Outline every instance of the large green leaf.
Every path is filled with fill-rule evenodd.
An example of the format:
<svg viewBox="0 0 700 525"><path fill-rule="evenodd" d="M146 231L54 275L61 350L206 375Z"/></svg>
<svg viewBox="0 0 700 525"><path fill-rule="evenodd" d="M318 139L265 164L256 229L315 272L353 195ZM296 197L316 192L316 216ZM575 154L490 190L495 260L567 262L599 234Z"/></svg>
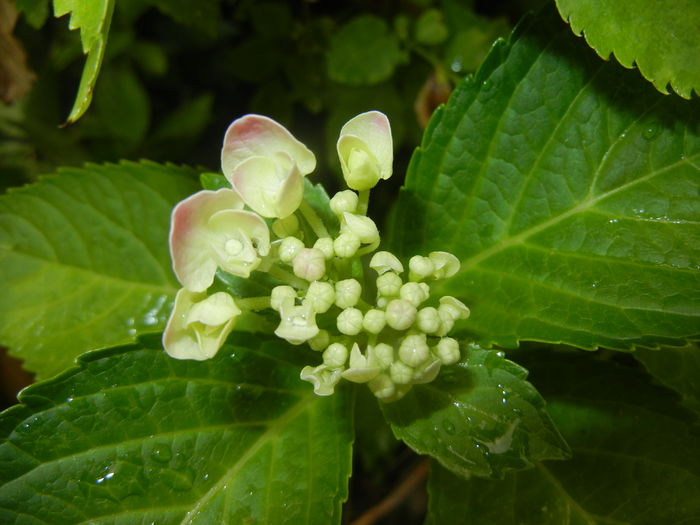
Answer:
<svg viewBox="0 0 700 525"><path fill-rule="evenodd" d="M561 356L545 355L537 362L528 362L532 378L548 401L549 412L572 448L573 457L570 461L541 464L533 470L509 474L503 481L461 480L437 465L433 468L429 485L431 500L429 525L521 524L543 525L578 524L687 524L700 522L700 436L691 424L692 415L678 407L676 396L670 390L652 385L649 377L638 369L623 367L610 362L595 362L584 355L566 354Z"/></svg>
<svg viewBox="0 0 700 525"><path fill-rule="evenodd" d="M452 471L462 476L502 477L506 470L527 468L537 461L545 459L562 459L568 456L568 447L555 428L544 409L544 401L532 385L526 381L527 371L514 363L505 359L502 353L472 345L466 351L465 359L457 365L445 368L438 379L430 384L417 386L398 402L383 405L383 411L396 436L420 453L431 455Z"/></svg>
<svg viewBox="0 0 700 525"><path fill-rule="evenodd" d="M347 496L352 436L352 403L347 390L325 399L315 396L309 385L298 378L309 351L277 340L262 340L238 334L232 343L223 347L216 358L202 362L173 360L161 350L158 338L130 347L96 352L81 358L79 368L29 388L21 396L22 405L9 409L0 419L0 523L188 523L207 524L218 523L331 524L340 522L340 504Z"/></svg>
<svg viewBox="0 0 700 525"><path fill-rule="evenodd" d="M555 0L562 17L569 22L574 33L584 36L589 45L602 57L607 60L612 53L621 64L630 69L636 64L642 74L662 93L667 93L668 83L681 97L690 98L693 90L700 95L700 39L697 34L700 23L700 4L695 0Z"/></svg>
<svg viewBox="0 0 700 525"><path fill-rule="evenodd" d="M601 345L625 350L636 346L679 345L700 333L700 194L700 104L662 96L635 73L599 60L563 25L553 8L518 26L509 43L499 42L475 76L459 85L447 105L434 115L421 147L414 153L393 225L392 245L405 256L439 250L454 252L462 261L461 271L441 290L461 297L472 309L472 318L464 325L479 341L513 347L520 340L563 342L588 349Z"/></svg>
<svg viewBox="0 0 700 525"><path fill-rule="evenodd" d="M70 21L69 26L71 30L80 29L80 34L83 52L87 55L86 61L81 78L76 99L66 122L71 123L76 121L85 113L91 102L93 92L105 51L107 38L114 9L114 0L93 0L89 2L78 0L54 0L54 13L57 18L70 13Z"/></svg>
<svg viewBox="0 0 700 525"><path fill-rule="evenodd" d="M138 333L162 330L178 285L172 273L167 241L171 209L175 203L198 189L195 172L188 168L144 162L138 164L125 162L118 165L89 165L84 168L67 168L30 186L14 190L0 198L0 342L10 348L11 353L24 361L28 369L44 378L69 366L75 357L84 351L133 341Z"/></svg>

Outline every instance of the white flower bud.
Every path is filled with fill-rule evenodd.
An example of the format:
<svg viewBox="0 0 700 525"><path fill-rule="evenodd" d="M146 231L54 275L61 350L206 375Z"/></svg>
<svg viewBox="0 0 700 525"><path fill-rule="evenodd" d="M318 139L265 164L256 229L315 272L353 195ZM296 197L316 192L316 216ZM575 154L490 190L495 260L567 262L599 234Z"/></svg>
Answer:
<svg viewBox="0 0 700 525"><path fill-rule="evenodd" d="M385 312L381 310L375 309L369 309L364 316L362 324L364 330L368 333L373 334L377 334L381 332L385 326L386 322L385 316Z"/></svg>
<svg viewBox="0 0 700 525"><path fill-rule="evenodd" d="M287 263L291 262L302 249L304 249L304 243L299 239L295 237L290 236L283 239L279 247L279 256L282 261Z"/></svg>
<svg viewBox="0 0 700 525"><path fill-rule="evenodd" d="M386 374L381 374L368 382L368 386L374 395L379 399L384 400L393 397L396 392L396 388L390 377Z"/></svg>
<svg viewBox="0 0 700 525"><path fill-rule="evenodd" d="M361 243L368 244L378 242L380 238L378 230L376 225L372 219L366 216L357 215L345 212L343 215L343 223L340 230L344 233L349 232L355 234L359 239Z"/></svg>
<svg viewBox="0 0 700 525"><path fill-rule="evenodd" d="M438 313L440 317L440 326L439 330L434 335L440 336L444 336L448 334L454 326L454 318L451 313L446 312L444 309L438 309Z"/></svg>
<svg viewBox="0 0 700 525"><path fill-rule="evenodd" d="M358 196L353 190L345 190L337 193L330 199L330 208L338 217L342 217L343 213L353 213L356 211L358 203Z"/></svg>
<svg viewBox="0 0 700 525"><path fill-rule="evenodd" d="M456 363L460 360L460 351L458 342L455 339L447 337L443 337L438 343L435 348L435 352L443 364L448 365Z"/></svg>
<svg viewBox="0 0 700 525"><path fill-rule="evenodd" d="M379 251L374 254L369 263L369 267L375 270L380 275L381 275L389 271L393 271L397 273L403 272L403 266L398 258L388 251Z"/></svg>
<svg viewBox="0 0 700 525"><path fill-rule="evenodd" d="M335 255L339 257L346 258L354 256L361 244L359 237L353 233L349 232L345 232L340 234L333 242L333 247Z"/></svg>
<svg viewBox="0 0 700 525"><path fill-rule="evenodd" d="M402 285L399 293L400 297L417 307L418 306L429 297L429 289L425 283L408 282Z"/></svg>
<svg viewBox="0 0 700 525"><path fill-rule="evenodd" d="M294 305L296 297L297 297L296 292L291 286L285 285L280 285L272 289L270 302L272 308L278 311L284 303L289 303L290 306Z"/></svg>
<svg viewBox="0 0 700 525"><path fill-rule="evenodd" d="M401 361L412 367L417 367L426 362L430 356L430 350L427 343L425 334L417 334L415 335L410 335L405 337L399 346L398 354Z"/></svg>
<svg viewBox="0 0 700 525"><path fill-rule="evenodd" d="M442 364L440 359L433 359L432 361L428 361L423 365L416 369L413 381L414 384L423 384L431 382L437 377Z"/></svg>
<svg viewBox="0 0 700 525"><path fill-rule="evenodd" d="M295 215L290 215L282 219L275 220L272 224L272 230L275 235L279 238L285 238L289 236L293 236L295 234L299 231L299 221Z"/></svg>
<svg viewBox="0 0 700 525"><path fill-rule="evenodd" d="M426 307L418 311L417 318L417 326L419 330L427 334L433 334L439 331L441 323L441 319L437 309L433 307Z"/></svg>
<svg viewBox="0 0 700 525"><path fill-rule="evenodd" d="M393 381L398 384L407 384L411 383L414 377L414 371L411 367L400 361L395 361L390 367L390 376Z"/></svg>
<svg viewBox="0 0 700 525"><path fill-rule="evenodd" d="M336 324L339 331L343 334L353 336L358 334L362 329L363 316L361 310L351 307L350 307L343 310L337 317Z"/></svg>
<svg viewBox="0 0 700 525"><path fill-rule="evenodd" d="M329 237L323 237L318 239L314 244L313 248L320 250L324 255L326 259L331 259L334 255L333 240Z"/></svg>
<svg viewBox="0 0 700 525"><path fill-rule="evenodd" d="M406 330L412 325L415 320L417 313L416 308L410 303L402 299L394 299L387 304L385 316L387 324L392 328L399 330Z"/></svg>
<svg viewBox="0 0 700 525"><path fill-rule="evenodd" d="M308 340L308 343L312 350L317 351L321 351L325 350L328 346L330 341L330 337L328 331L321 329L317 335Z"/></svg>
<svg viewBox="0 0 700 525"><path fill-rule="evenodd" d="M460 267L460 260L452 254L447 252L437 251L439 252L432 252L428 255L434 266L433 278L437 279L443 279L451 277L459 271Z"/></svg>
<svg viewBox="0 0 700 525"><path fill-rule="evenodd" d="M399 295L402 284L403 284L401 279L395 272L387 272L379 276L376 281L377 290L380 296L387 297L394 297Z"/></svg>
<svg viewBox="0 0 700 525"><path fill-rule="evenodd" d="M335 303L335 292L333 287L330 283L318 281L315 281L310 284L305 296L304 301L312 305L312 308L318 313L324 313Z"/></svg>
<svg viewBox="0 0 700 525"><path fill-rule="evenodd" d="M380 368L371 365L365 356L360 351L359 347L356 342L351 349L349 360L349 368L343 372L342 377L353 382L362 383L370 381L380 373Z"/></svg>
<svg viewBox="0 0 700 525"><path fill-rule="evenodd" d="M451 296L445 296L440 299L439 310L451 316L454 321L461 319L467 319L470 315L470 309L460 301Z"/></svg>
<svg viewBox="0 0 700 525"><path fill-rule="evenodd" d="M325 258L323 252L314 248L304 248L294 257L293 264L293 271L296 276L309 281L314 281L322 278L325 274Z"/></svg>
<svg viewBox="0 0 700 525"><path fill-rule="evenodd" d="M419 281L431 276L434 271L434 265L430 258L416 255L409 260L409 278L413 281Z"/></svg>
<svg viewBox="0 0 700 525"><path fill-rule="evenodd" d="M387 369L395 360L394 353L394 349L391 345L384 343L379 343L375 345L368 347L368 358L369 362L383 369Z"/></svg>
<svg viewBox="0 0 700 525"><path fill-rule="evenodd" d="M340 343L332 343L323 353L323 358L324 364L331 368L339 368L345 365L348 359L348 355L349 353L347 347Z"/></svg>
<svg viewBox="0 0 700 525"><path fill-rule="evenodd" d="M340 308L347 308L356 305L360 298L362 290L360 283L354 279L347 279L336 282L335 287L335 304Z"/></svg>
<svg viewBox="0 0 700 525"><path fill-rule="evenodd" d="M328 396L334 393L334 388L341 378L342 369L335 369L331 370L324 364L315 367L305 366L299 375L302 380L311 382L314 387L314 394L322 396Z"/></svg>

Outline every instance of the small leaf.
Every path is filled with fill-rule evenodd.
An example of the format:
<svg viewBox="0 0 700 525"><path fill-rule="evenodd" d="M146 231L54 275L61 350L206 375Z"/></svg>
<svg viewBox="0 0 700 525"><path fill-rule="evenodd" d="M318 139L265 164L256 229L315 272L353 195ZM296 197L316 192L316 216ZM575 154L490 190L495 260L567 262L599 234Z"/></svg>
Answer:
<svg viewBox="0 0 700 525"><path fill-rule="evenodd" d="M626 68L638 67L642 75L662 93L667 94L668 83L682 97L690 99L693 90L700 95L700 39L696 38L700 23L700 4L694 0L619 0L612 2L601 0L556 0L557 6L563 19L569 23L574 33L585 38L589 45L603 58L607 60L611 54Z"/></svg>
<svg viewBox="0 0 700 525"><path fill-rule="evenodd" d="M328 73L331 79L343 84L356 85L375 84L387 79L391 76L395 68L403 59L399 46L399 42L395 34L391 33L384 20L373 15L362 15L354 18L335 33L331 39L328 57Z"/></svg>
<svg viewBox="0 0 700 525"><path fill-rule="evenodd" d="M178 285L172 273L167 241L171 210L174 204L198 189L194 171L187 168L145 162L137 163L124 162L118 165L89 165L84 168L64 168L55 175L45 177L35 184L14 190L0 197L0 267L0 341L10 349L12 355L24 360L25 367L43 379L71 365L74 358L84 351L132 341L137 334L162 330Z"/></svg>
<svg viewBox="0 0 700 525"><path fill-rule="evenodd" d="M447 468L461 476L502 477L506 470L523 469L542 459L562 459L568 456L568 448L545 412L544 401L532 385L526 381L527 371L514 363L503 358L501 353L471 345L466 352L466 359L457 365L444 368L437 380L430 384L416 386L400 401L383 405L382 409L396 436L418 452L431 455Z"/></svg>
<svg viewBox="0 0 700 525"><path fill-rule="evenodd" d="M623 367L611 362L593 361L589 356L571 353L555 355L539 349L537 361L527 360L534 381L547 399L549 412L574 452L570 461L539 464L536 469L509 474L503 481L478 480L461 480L436 464L432 470L429 484L430 500L428 525L489 524L558 525L562 523L652 525L663 523L696 523L700 514L700 436L690 423L689 413L679 408L671 391L651 384L648 377L637 368Z"/></svg>
<svg viewBox="0 0 700 525"><path fill-rule="evenodd" d="M94 88L101 65L106 45L107 37L114 9L114 0L95 0L91 2L86 2L78 0L54 0L54 13L57 18L71 13L69 26L71 30L80 29L80 33L83 51L87 56L75 102L67 119L66 124L74 122L82 116L90 105Z"/></svg>
<svg viewBox="0 0 700 525"><path fill-rule="evenodd" d="M512 347L520 340L562 342L588 349L603 346L618 349L683 344L700 336L700 200L697 189L700 175L700 102L664 97L632 72L593 58L587 46L560 23L558 14L551 8L521 24L508 42L498 42L474 77L458 85L446 107L437 111L426 131L422 146L414 153L394 218L393 247L405 257L446 249L462 259L461 271L441 288L444 293L457 296L472 309L472 317L462 325L478 341Z"/></svg>
<svg viewBox="0 0 700 525"><path fill-rule="evenodd" d="M23 391L21 404L0 415L0 523L36 522L59 523L221 523L340 524L340 505L347 496L352 437L352 403L348 390L327 398L316 397L310 387L299 379L299 371L310 353L278 341L238 336L231 344L224 346L214 359L200 362L171 360L160 348L158 337L129 347L96 352L80 358L80 367Z"/></svg>

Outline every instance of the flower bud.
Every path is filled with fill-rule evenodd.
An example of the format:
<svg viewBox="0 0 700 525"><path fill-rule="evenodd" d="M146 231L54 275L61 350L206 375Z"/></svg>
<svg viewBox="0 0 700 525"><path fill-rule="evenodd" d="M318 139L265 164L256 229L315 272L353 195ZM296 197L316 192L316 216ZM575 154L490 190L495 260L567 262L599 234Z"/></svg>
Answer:
<svg viewBox="0 0 700 525"><path fill-rule="evenodd" d="M440 299L439 310L451 316L454 321L461 319L467 319L470 315L470 309L460 301L451 296L445 296Z"/></svg>
<svg viewBox="0 0 700 525"><path fill-rule="evenodd" d="M368 333L373 334L377 334L381 332L386 324L385 313L384 311L376 309L371 309L365 313L362 324L364 330Z"/></svg>
<svg viewBox="0 0 700 525"><path fill-rule="evenodd" d="M304 247L304 243L299 239L292 236L288 236L281 241L279 248L279 254L280 260L287 263L291 262Z"/></svg>
<svg viewBox="0 0 700 525"><path fill-rule="evenodd" d="M351 307L350 307L343 310L337 317L336 324L339 331L343 334L353 336L358 334L362 329L363 316L361 310Z"/></svg>
<svg viewBox="0 0 700 525"><path fill-rule="evenodd" d="M372 219L368 217L349 213L343 213L343 223L341 227L342 232L349 232L355 234L359 239L361 243L367 244L371 244L379 241L380 238L378 230L376 225Z"/></svg>
<svg viewBox="0 0 700 525"><path fill-rule="evenodd" d="M433 307L426 307L418 311L417 318L417 326L420 331L429 334L435 334L440 328L441 320L437 309Z"/></svg>
<svg viewBox="0 0 700 525"><path fill-rule="evenodd" d="M339 368L345 365L348 359L349 352L346 346L340 343L333 343L324 351L323 356L324 364L331 368Z"/></svg>
<svg viewBox="0 0 700 525"><path fill-rule="evenodd" d="M345 232L340 234L334 241L333 248L336 256L344 258L353 257L359 248L361 243L359 237L353 233L349 232Z"/></svg>
<svg viewBox="0 0 700 525"><path fill-rule="evenodd" d="M342 377L353 382L362 383L370 381L377 376L380 372L379 368L370 364L365 356L360 351L359 347L356 342L351 349L349 360L349 368L343 372Z"/></svg>
<svg viewBox="0 0 700 525"><path fill-rule="evenodd" d="M404 268L399 259L388 251L379 251L374 254L369 263L369 267L375 270L380 275L381 275L389 271L399 273L403 272Z"/></svg>
<svg viewBox="0 0 700 525"><path fill-rule="evenodd" d="M334 255L333 240L329 237L321 237L315 242L313 248L317 249L323 253L326 259L331 259Z"/></svg>
<svg viewBox="0 0 700 525"><path fill-rule="evenodd" d="M418 306L429 297L429 287L424 283L409 282L402 285L399 295L403 299L417 307Z"/></svg>
<svg viewBox="0 0 700 525"><path fill-rule="evenodd" d="M434 266L433 278L437 279L443 279L451 277L459 271L460 267L460 263L459 259L450 253L440 251L436 252L432 252L428 255Z"/></svg>
<svg viewBox="0 0 700 525"><path fill-rule="evenodd" d="M376 111L371 111L356 116L343 126L337 144L337 149L344 178L349 187L356 190L368 190L375 186L379 179L387 179L392 175L393 151L391 132L389 122L385 115Z"/></svg>
<svg viewBox="0 0 700 525"><path fill-rule="evenodd" d="M394 299L387 304L385 316L387 324L392 328L399 330L406 330L412 325L415 320L417 313L416 308L410 303L402 299Z"/></svg>
<svg viewBox="0 0 700 525"><path fill-rule="evenodd" d="M362 290L360 283L354 279L347 279L336 282L335 287L335 304L340 308L348 308L356 305L360 298Z"/></svg>
<svg viewBox="0 0 700 525"><path fill-rule="evenodd" d="M458 362L461 356L458 342L455 339L447 337L442 337L435 348L435 352L443 364L448 365Z"/></svg>
<svg viewBox="0 0 700 525"><path fill-rule="evenodd" d="M285 285L280 285L272 289L271 294L270 303L272 308L278 311L284 303L288 303L290 305L294 305L296 297L297 297L296 292L291 286Z"/></svg>
<svg viewBox="0 0 700 525"><path fill-rule="evenodd" d="M330 341L330 336L327 330L320 329L317 335L313 337L307 341L312 350L317 351L321 351L325 350L328 346Z"/></svg>
<svg viewBox="0 0 700 525"><path fill-rule="evenodd" d="M376 281L377 290L380 296L387 297L394 297L399 295L402 284L403 284L401 278L396 273L388 272L379 276Z"/></svg>
<svg viewBox="0 0 700 525"><path fill-rule="evenodd" d="M356 211L358 203L358 196L353 190L345 190L337 193L330 199L330 208L339 218L345 213L353 213Z"/></svg>
<svg viewBox="0 0 700 525"><path fill-rule="evenodd" d="M323 252L314 248L304 248L294 257L293 264L293 271L296 276L309 281L314 281L322 278L325 274L325 258Z"/></svg>
<svg viewBox="0 0 700 525"><path fill-rule="evenodd" d="M272 230L275 235L279 238L284 238L295 235L299 230L299 221L295 215L290 215L282 219L275 220L272 224Z"/></svg>
<svg viewBox="0 0 700 525"><path fill-rule="evenodd" d="M375 345L368 347L368 358L369 362L383 369L387 369L395 360L394 353L394 349L391 345L384 343L379 343Z"/></svg>
<svg viewBox="0 0 700 525"><path fill-rule="evenodd" d="M430 356L430 350L427 344L425 334L408 335L404 338L399 347L398 354L401 361L412 367L417 367L427 361Z"/></svg>
<svg viewBox="0 0 700 525"><path fill-rule="evenodd" d="M330 369L324 364L315 367L305 366L299 375L302 380L311 382L314 387L314 394L321 396L328 396L333 394L335 387L341 378L342 369Z"/></svg>
<svg viewBox="0 0 700 525"><path fill-rule="evenodd" d="M335 298L335 292L333 286L326 282L315 281L310 284L305 296L304 301L309 302L314 310L318 313L324 313L334 304Z"/></svg>
<svg viewBox="0 0 700 525"><path fill-rule="evenodd" d="M440 326L439 330L434 335L441 336L445 336L451 331L454 326L455 321L453 316L444 309L438 309L438 314L440 318Z"/></svg>
<svg viewBox="0 0 700 525"><path fill-rule="evenodd" d="M409 261L409 276L410 280L415 281L423 280L431 276L435 268L433 263L430 258L421 256L413 256Z"/></svg>
<svg viewBox="0 0 700 525"><path fill-rule="evenodd" d="M400 384L408 384L412 382L414 375L414 371L411 367L404 363L400 361L395 361L390 367L390 376L393 382Z"/></svg>
<svg viewBox="0 0 700 525"><path fill-rule="evenodd" d="M368 386L374 395L379 399L383 400L391 398L396 394L396 388L393 382L389 376L385 374L381 374L368 382Z"/></svg>

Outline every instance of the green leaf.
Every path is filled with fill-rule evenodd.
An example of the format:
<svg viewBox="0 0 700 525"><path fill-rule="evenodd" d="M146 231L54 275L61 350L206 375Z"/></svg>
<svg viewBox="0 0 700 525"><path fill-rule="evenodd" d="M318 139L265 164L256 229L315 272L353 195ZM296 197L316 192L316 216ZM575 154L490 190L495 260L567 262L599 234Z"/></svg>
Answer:
<svg viewBox="0 0 700 525"><path fill-rule="evenodd" d="M413 155L394 219L391 239L395 249L406 257L435 250L448 250L462 259L461 271L440 290L461 298L472 310L472 317L461 326L479 341L513 347L520 340L563 342L584 348L603 346L619 349L666 344L678 346L698 337L700 325L700 207L697 181L700 176L700 103L661 96L634 73L592 57L585 44L563 26L553 8L521 24L508 42L498 42L475 76L458 85L446 107L435 112L421 146Z"/></svg>
<svg viewBox="0 0 700 525"><path fill-rule="evenodd" d="M555 0L563 20L569 22L574 33L585 38L589 45L603 58L607 60L611 54L626 68L638 67L642 75L665 95L669 84L682 97L690 99L693 90L700 95L700 40L697 35L700 24L700 4L694 0L618 0L613 2L602 0Z"/></svg>
<svg viewBox="0 0 700 525"><path fill-rule="evenodd" d="M74 122L82 116L90 105L94 88L103 58L110 25L114 9L114 0L96 0L89 2L77 0L54 0L54 13L57 18L71 13L69 26L71 30L80 29L82 48L87 57L81 78L75 102L67 119L66 124Z"/></svg>
<svg viewBox="0 0 700 525"><path fill-rule="evenodd" d="M700 414L700 347L696 344L680 348L664 348L660 351L644 349L637 350L634 355L656 379L666 386L676 391L682 396L685 406Z"/></svg>
<svg viewBox="0 0 700 525"><path fill-rule="evenodd" d="M530 383L526 381L527 370L504 358L502 353L472 345L466 350L466 359L457 365L444 368L437 380L429 384L416 386L400 401L383 405L383 411L396 436L418 452L431 455L447 468L461 476L502 477L506 470L523 469L542 459L562 459L568 457L568 447L553 425L544 408L544 400Z"/></svg>
<svg viewBox="0 0 700 525"><path fill-rule="evenodd" d="M337 31L331 38L327 64L329 77L337 82L352 85L376 84L390 77L396 67L403 59L399 46L399 42L395 34L391 33L384 20L373 15L358 15Z"/></svg>
<svg viewBox="0 0 700 525"><path fill-rule="evenodd" d="M80 367L22 392L22 404L6 411L0 419L0 523L25 523L225 523L325 524L340 523L340 504L347 496L352 436L352 402L347 390L326 399L315 396L308 384L299 380L299 372L309 353L278 340L259 339L238 335L212 359L204 362L171 360L161 349L158 337L130 347L96 352L80 357Z"/></svg>
<svg viewBox="0 0 700 525"><path fill-rule="evenodd" d="M200 0L196 1L188 0L149 0L157 6L160 11L169 16L180 24L191 27L207 36L212 38L217 36L219 29L219 25L222 19L220 8L221 0Z"/></svg>
<svg viewBox="0 0 700 525"><path fill-rule="evenodd" d="M550 414L572 448L573 457L570 461L541 464L533 470L509 474L503 481L462 480L435 465L429 482L430 502L428 524L438 525L464 524L509 524L556 525L564 523L589 524L644 524L697 523L700 513L700 437L689 421L689 414L677 406L675 396L670 390L652 385L648 377L638 369L620 366L611 362L594 361L585 355L567 354L557 356L550 354L528 364L534 381L547 399Z"/></svg>
<svg viewBox="0 0 700 525"><path fill-rule="evenodd" d="M23 360L26 368L41 377L47 377L71 365L73 358L85 351L133 341L136 334L162 330L178 285L172 273L167 242L171 208L179 201L198 189L194 171L188 168L144 162L138 163L124 162L118 165L87 165L84 169L66 168L31 185L0 196L0 268L0 341L10 349L13 355Z"/></svg>
<svg viewBox="0 0 700 525"><path fill-rule="evenodd" d="M18 10L25 16L27 23L35 29L41 28L45 23L49 14L49 0L15 0L15 4Z"/></svg>

